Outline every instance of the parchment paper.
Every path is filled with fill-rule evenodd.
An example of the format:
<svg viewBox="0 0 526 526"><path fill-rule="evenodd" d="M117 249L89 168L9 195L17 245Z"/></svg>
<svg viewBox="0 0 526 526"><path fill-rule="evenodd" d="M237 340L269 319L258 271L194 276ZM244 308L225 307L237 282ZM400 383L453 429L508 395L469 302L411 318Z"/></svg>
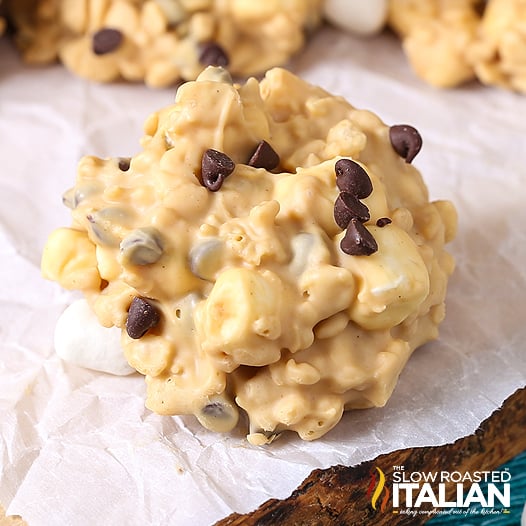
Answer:
<svg viewBox="0 0 526 526"><path fill-rule="evenodd" d="M413 163L423 172L433 199L452 199L460 214L459 234L449 248L457 260L457 269L450 283L446 317L439 339L416 351L402 375L397 389L385 408L351 412L326 438L307 444L294 436L284 437L267 447L251 447L239 432L224 436L205 431L190 417L160 417L144 409L145 385L140 375L122 378L91 372L62 363L54 353L52 339L55 320L75 295L41 279L39 267L41 249L51 229L70 224L69 212L61 203L62 192L73 185L77 161L82 155L127 156L138 152L143 122L149 113L172 102L174 90L150 90L141 85L96 85L74 77L61 67L24 68L8 41L0 40L0 501L10 514L19 513L33 526L66 525L208 525L234 511L248 512L270 497L284 498L314 469L340 463L351 465L401 447L444 444L472 431L516 389L526 384L525 342L526 338L526 96L473 84L452 91L437 91L414 77L395 37L389 34L363 40L326 27L313 38L307 50L288 65L294 72L336 94L342 95L357 107L374 110L388 124L409 123L420 129L425 146Z"/></svg>

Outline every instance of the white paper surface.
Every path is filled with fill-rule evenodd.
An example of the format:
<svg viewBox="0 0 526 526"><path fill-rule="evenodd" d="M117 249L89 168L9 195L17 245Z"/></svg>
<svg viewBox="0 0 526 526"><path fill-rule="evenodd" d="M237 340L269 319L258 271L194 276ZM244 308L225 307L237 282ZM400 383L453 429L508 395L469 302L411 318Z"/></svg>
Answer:
<svg viewBox="0 0 526 526"><path fill-rule="evenodd" d="M393 35L363 40L326 27L313 39L308 49L290 64L292 71L363 108L371 109L389 124L408 123L420 129L425 146L413 163L423 172L433 199L451 199L459 209L460 221L458 237L449 247L457 260L457 269L450 283L446 316L440 339L418 350L411 359L391 400L385 408L347 413L337 428L320 440L308 444L291 435L262 448L249 446L240 433L225 436L208 433L191 417L160 417L144 409L145 384L139 375L122 378L87 371L62 363L53 352L52 337L55 320L75 296L40 278L40 252L52 228L70 225L69 211L61 205L61 193L74 184L77 160L83 155L126 156L136 153L146 115L172 102L174 90L152 91L141 85L96 85L74 77L59 66L39 69L22 67L9 42L0 39L0 410L0 500L10 514L21 514L31 526L68 525L209 525L232 512L249 512L269 498L284 498L314 469L340 463L352 465L400 447L443 444L474 431L512 392L526 384L526 152L526 97L476 84L445 92L427 86L413 76Z"/></svg>

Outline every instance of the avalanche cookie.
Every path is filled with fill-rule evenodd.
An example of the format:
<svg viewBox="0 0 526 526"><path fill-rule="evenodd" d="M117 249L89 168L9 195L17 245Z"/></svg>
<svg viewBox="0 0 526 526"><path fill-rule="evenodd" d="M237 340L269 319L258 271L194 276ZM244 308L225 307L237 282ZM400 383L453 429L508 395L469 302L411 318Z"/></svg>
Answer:
<svg viewBox="0 0 526 526"><path fill-rule="evenodd" d="M101 159L88 156L80 161L75 186L64 194L64 204L71 209L72 225L52 232L42 255L42 275L69 289L80 289L102 326L121 329L121 345L128 363L147 378L147 407L163 415L194 414L204 427L221 432L232 430L243 415L251 444L268 443L285 430L293 430L306 440L318 439L337 424L345 410L384 405L390 397L400 373L415 348L436 337L443 317L447 282L455 264L443 246L455 236L456 212L448 201L430 201L424 181L412 162L423 144L420 133L407 124L386 125L372 112L361 110L280 68L271 69L260 83L252 77L244 85L234 85L225 69L209 67L194 81L183 84L177 92L175 103L151 115L146 122L141 152L130 158Z"/></svg>
<svg viewBox="0 0 526 526"><path fill-rule="evenodd" d="M487 4L477 36L476 41L470 50L470 58L477 76L483 83L526 93L526 0L490 0Z"/></svg>
<svg viewBox="0 0 526 526"><path fill-rule="evenodd" d="M417 75L433 86L446 88L458 85L475 77L475 73L468 57L468 51L476 38L480 17L477 7L481 0L389 0L389 10L388 21L390 26L400 35L406 55Z"/></svg>
<svg viewBox="0 0 526 526"><path fill-rule="evenodd" d="M246 0L10 0L10 7L17 30L17 42L27 62L44 63L59 59L73 72L83 77L101 82L123 79L130 81L143 81L152 87L162 87L184 80L194 79L208 65L227 66L233 75L246 76L263 72L270 67L283 64L304 45L306 33L318 24L321 16L322 0L267 0L263 2Z"/></svg>
<svg viewBox="0 0 526 526"><path fill-rule="evenodd" d="M418 75L430 84L439 87L452 87L475 78L483 83L526 93L526 0L389 0L388 24L401 36L404 49L413 68Z"/></svg>

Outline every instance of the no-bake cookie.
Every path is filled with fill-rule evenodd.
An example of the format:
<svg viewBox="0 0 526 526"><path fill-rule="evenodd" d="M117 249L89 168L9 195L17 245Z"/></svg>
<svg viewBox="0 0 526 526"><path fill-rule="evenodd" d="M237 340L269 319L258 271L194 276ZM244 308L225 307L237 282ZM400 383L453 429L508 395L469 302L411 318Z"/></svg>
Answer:
<svg viewBox="0 0 526 526"><path fill-rule="evenodd" d="M406 54L415 72L429 84L444 88L453 87L475 78L486 84L526 93L526 0L389 0L388 24L401 36Z"/></svg>
<svg viewBox="0 0 526 526"><path fill-rule="evenodd" d="M59 59L74 73L94 81L107 82L122 79L129 81L143 81L149 86L160 87L195 78L207 65L228 66L231 73L242 77L262 73L272 66L282 65L304 46L306 36L320 21L322 0L266 0L261 2L248 0L10 0L9 7L17 31L16 40L25 60L30 63L47 63Z"/></svg>
<svg viewBox="0 0 526 526"><path fill-rule="evenodd" d="M87 156L80 161L75 186L64 194L64 202L71 210L73 224L50 234L42 256L43 275L69 289L81 290L102 326L121 328L121 346L130 365L146 377L148 408L163 415L192 414L209 430L229 431L245 418L250 443L267 444L283 431L294 430L306 441L319 438L337 424L345 410L385 405L413 349L436 337L445 312L444 303L448 278L455 264L443 246L455 236L456 211L449 201L431 201L420 173L412 164L422 145L421 133L408 124L387 125L372 112L354 108L351 104L279 68L268 71L261 82L252 77L243 85L234 84L225 69L209 67L196 79L178 88L175 103L153 114L146 120L141 152L130 158L103 159Z"/></svg>
<svg viewBox="0 0 526 526"><path fill-rule="evenodd" d="M478 0L390 0L388 24L401 36L405 53L416 73L430 84L440 87L452 87L475 77L474 70L467 57L467 50L475 40L480 18L477 8Z"/></svg>
<svg viewBox="0 0 526 526"><path fill-rule="evenodd" d="M490 0L487 4L477 35L477 39L469 51L469 57L477 77L483 83L526 93L526 0Z"/></svg>

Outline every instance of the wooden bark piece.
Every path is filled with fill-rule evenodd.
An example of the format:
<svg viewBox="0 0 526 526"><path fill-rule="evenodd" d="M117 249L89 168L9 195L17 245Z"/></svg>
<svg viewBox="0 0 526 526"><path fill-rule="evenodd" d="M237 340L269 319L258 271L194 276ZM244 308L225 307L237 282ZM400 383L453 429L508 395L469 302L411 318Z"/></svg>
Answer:
<svg viewBox="0 0 526 526"><path fill-rule="evenodd" d="M432 515L411 516L393 513L389 506L384 512L372 508L370 495L367 491L371 473L377 467L389 476L395 466L404 466L406 472L458 471L462 474L475 471L491 471L526 450L526 387L518 390L504 402L503 406L486 419L473 434L446 445L440 446L411 448L394 451L353 467L338 465L325 469L315 469L287 499L270 499L253 512L244 515L235 513L216 523L215 526L273 526L277 525L312 526L349 526L373 524L377 526L417 526L425 523ZM446 500L455 499L455 485L447 485ZM421 510L433 509L422 505Z"/></svg>

